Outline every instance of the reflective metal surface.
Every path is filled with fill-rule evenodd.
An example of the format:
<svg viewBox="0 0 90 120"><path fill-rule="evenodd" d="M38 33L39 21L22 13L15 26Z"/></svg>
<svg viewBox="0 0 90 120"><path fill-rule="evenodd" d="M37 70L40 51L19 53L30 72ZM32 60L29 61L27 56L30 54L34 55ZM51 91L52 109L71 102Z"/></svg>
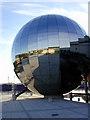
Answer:
<svg viewBox="0 0 90 120"><path fill-rule="evenodd" d="M86 35L85 31L75 22L72 20L66 17L58 15L45 15L36 18L24 25L18 33L14 41L12 49L12 58L14 66L14 70L17 76L25 86L27 86L31 91L45 95L56 95L68 92L76 87L80 84L81 79L79 71L76 71L76 73L73 72L73 68L75 70L76 68L73 64L73 67L75 67L70 69L70 65L67 65L67 61L64 60L60 55L60 50L63 49L69 49L70 47L70 42L74 41L78 41L78 38L84 37L84 35ZM74 75L77 74L77 77Z"/></svg>

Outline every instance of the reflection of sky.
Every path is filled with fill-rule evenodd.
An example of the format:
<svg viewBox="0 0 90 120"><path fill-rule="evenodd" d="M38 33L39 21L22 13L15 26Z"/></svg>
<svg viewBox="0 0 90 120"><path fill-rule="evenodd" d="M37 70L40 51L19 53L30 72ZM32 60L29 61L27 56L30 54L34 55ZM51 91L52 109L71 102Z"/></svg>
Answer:
<svg viewBox="0 0 90 120"><path fill-rule="evenodd" d="M2 37L0 37L0 46L4 46L5 47L1 47L0 50L2 58L3 58L7 59L6 64L6 68L7 66L6 72L4 69L4 75L5 76L0 76L1 78L1 82L4 81L4 82L7 81L7 77L10 76L11 76L11 82L13 78L14 73L13 75L11 72L11 68L10 61L11 63L10 53L11 55L10 51L12 43L17 33L22 26L30 20L35 17L44 14L59 14L64 15L75 20L77 22L87 31L85 32L89 31L87 29L87 3L81 3L83 2L75 3L77 2L73 3L69 2L70 3L54 3L56 2L48 3L50 2L44 3L46 2L38 3L40 2L34 3L13 3L7 2L2 4L2 29L0 31L2 31ZM1 65L2 67L3 60L1 61ZM9 58L6 57L9 56ZM1 71L2 75L3 75L3 74ZM47 44L46 42L45 44ZM9 61L9 65L8 63Z"/></svg>
<svg viewBox="0 0 90 120"><path fill-rule="evenodd" d="M38 50L47 48L48 50L48 47L58 47L63 48L70 47L70 42L74 41L78 41L78 37L85 37L83 36L87 34L84 31L78 24L71 20L66 17L65 17L58 15L45 15L47 16L43 16L35 18L32 22L28 23L25 25L24 26L17 35L15 41L15 45L13 49L15 49L15 55L26 52L33 50Z"/></svg>

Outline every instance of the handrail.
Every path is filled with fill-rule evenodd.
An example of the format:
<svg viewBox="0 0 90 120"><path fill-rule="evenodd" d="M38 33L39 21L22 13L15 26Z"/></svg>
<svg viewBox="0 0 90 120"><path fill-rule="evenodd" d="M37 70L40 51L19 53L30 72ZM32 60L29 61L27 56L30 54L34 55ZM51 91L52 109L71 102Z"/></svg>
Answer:
<svg viewBox="0 0 90 120"><path fill-rule="evenodd" d="M89 97L90 94L88 93L89 94L83 93L70 93L68 94L73 94L84 95L88 95Z"/></svg>
<svg viewBox="0 0 90 120"><path fill-rule="evenodd" d="M78 95L76 94L81 95L85 95L86 97L86 103L88 103L88 96L90 96L90 94L89 93L85 94L87 93L71 93L73 92L69 93L71 102L72 100L73 94L76 95L74 94Z"/></svg>

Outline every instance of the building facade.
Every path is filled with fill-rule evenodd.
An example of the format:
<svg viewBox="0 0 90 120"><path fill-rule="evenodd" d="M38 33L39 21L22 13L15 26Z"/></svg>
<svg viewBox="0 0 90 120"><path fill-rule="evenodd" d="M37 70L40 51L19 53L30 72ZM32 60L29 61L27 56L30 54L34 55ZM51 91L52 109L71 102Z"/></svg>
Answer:
<svg viewBox="0 0 90 120"><path fill-rule="evenodd" d="M87 55L85 56L90 58L90 38L87 36L83 37L85 38L79 38L79 41L71 42L70 45L70 51L73 52L82 53L80 54Z"/></svg>

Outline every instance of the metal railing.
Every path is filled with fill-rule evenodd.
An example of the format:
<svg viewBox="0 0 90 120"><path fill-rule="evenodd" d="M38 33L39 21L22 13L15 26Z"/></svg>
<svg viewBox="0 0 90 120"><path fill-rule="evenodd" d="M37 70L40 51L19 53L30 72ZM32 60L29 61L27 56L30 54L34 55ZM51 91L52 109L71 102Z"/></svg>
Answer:
<svg viewBox="0 0 90 120"><path fill-rule="evenodd" d="M90 94L89 93L85 94L87 93L71 93L73 92L69 93L70 99L72 102L72 98L76 96L75 95L85 96L86 100L86 103L88 103L89 99L88 100L88 96L90 96Z"/></svg>

